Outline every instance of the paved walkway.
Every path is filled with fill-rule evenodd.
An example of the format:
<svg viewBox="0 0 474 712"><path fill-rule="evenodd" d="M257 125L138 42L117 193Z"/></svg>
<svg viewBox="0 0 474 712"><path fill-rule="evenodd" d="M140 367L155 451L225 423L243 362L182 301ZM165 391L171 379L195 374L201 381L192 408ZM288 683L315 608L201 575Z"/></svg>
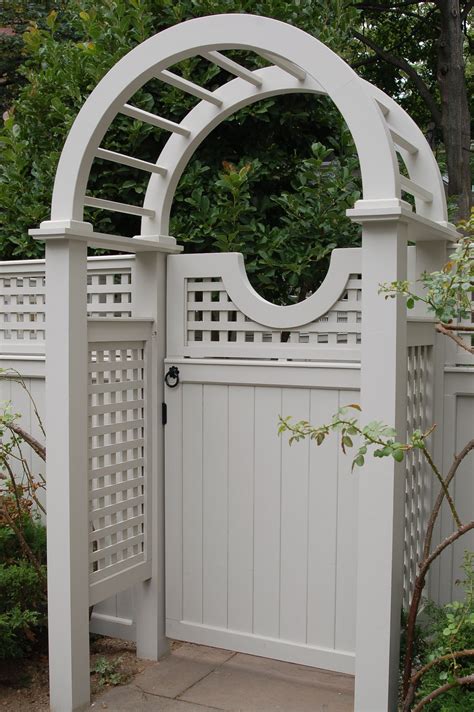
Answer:
<svg viewBox="0 0 474 712"><path fill-rule="evenodd" d="M99 710L107 709L111 712L300 712L353 712L353 680L351 676L333 673L293 664L186 643L174 649L172 653L161 661L148 667L128 685L110 690L95 701L92 709Z"/></svg>

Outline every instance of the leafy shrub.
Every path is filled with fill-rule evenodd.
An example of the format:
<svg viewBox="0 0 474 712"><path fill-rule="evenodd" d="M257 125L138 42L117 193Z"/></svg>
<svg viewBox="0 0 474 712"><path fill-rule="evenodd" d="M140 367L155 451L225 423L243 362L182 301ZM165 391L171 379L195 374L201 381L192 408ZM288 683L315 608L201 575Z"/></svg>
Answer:
<svg viewBox="0 0 474 712"><path fill-rule="evenodd" d="M16 534L10 530L8 526L2 525L0 529L0 539L2 546L0 553L0 659L22 657L30 652L34 645L40 640L46 625L46 601L45 590L46 568L43 564L38 570L32 563L21 558L21 553L16 563L11 563L11 555L17 549ZM42 525L35 525L31 530L33 548L45 558L45 533ZM7 547L3 546L7 541Z"/></svg>
<svg viewBox="0 0 474 712"><path fill-rule="evenodd" d="M462 583L465 594L463 601L455 601L439 608L431 602L426 603L423 623L421 627L421 651L418 668L443 656L449 656L447 659L434 665L422 676L417 692L416 701L420 700L442 686L452 683L456 685L445 692L438 698L426 705L427 712L471 712L474 708L474 685L461 687L455 684L455 680L474 674L474 656L455 657L455 651L474 650L474 553L466 551L463 568L466 577Z"/></svg>
<svg viewBox="0 0 474 712"><path fill-rule="evenodd" d="M38 489L44 488L44 479L41 474L33 475L24 452L25 445L45 460L45 448L18 424L19 416L11 411L10 403L5 403L0 410L0 659L22 657L29 653L41 639L46 626L46 530L39 517L39 512L45 510L37 495ZM0 377L7 376L14 379L18 385L26 391L41 430L44 434L43 426L34 401L23 379L16 371L0 369Z"/></svg>

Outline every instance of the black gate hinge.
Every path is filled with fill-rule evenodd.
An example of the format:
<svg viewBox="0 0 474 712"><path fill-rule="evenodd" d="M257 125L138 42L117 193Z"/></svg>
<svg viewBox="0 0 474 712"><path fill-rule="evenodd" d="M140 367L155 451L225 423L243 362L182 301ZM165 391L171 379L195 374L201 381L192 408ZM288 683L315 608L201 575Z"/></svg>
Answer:
<svg viewBox="0 0 474 712"><path fill-rule="evenodd" d="M164 427L167 423L167 405L164 401L162 404L162 424Z"/></svg>

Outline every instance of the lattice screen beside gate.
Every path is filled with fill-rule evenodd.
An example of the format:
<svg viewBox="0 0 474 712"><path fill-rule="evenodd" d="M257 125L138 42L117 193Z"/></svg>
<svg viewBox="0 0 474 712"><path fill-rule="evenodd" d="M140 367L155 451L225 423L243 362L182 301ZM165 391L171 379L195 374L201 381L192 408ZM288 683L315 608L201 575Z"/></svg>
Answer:
<svg viewBox="0 0 474 712"><path fill-rule="evenodd" d="M405 507L404 585L404 607L408 608L411 599L415 579L422 554L427 522L431 505L430 473L420 449L414 449L406 455ZM425 432L433 423L433 346L409 346L408 351L407 426L408 435L417 429Z"/></svg>
<svg viewBox="0 0 474 712"><path fill-rule="evenodd" d="M146 405L146 362L144 341L89 343L89 406L88 410L89 428L89 573L92 597L98 600L104 597L103 589L97 585L147 561L147 529L146 428L147 424Z"/></svg>

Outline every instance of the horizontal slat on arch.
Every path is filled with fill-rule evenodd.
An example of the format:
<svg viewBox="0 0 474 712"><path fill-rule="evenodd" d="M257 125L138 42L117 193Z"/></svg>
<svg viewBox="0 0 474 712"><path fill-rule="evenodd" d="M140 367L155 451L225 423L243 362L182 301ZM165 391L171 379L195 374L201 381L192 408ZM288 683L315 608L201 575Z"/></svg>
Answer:
<svg viewBox="0 0 474 712"><path fill-rule="evenodd" d="M101 148L97 148L96 153L97 157L105 160L117 163L148 172L162 175L166 175L168 169L150 162L123 154Z"/></svg>
<svg viewBox="0 0 474 712"><path fill-rule="evenodd" d="M135 107L125 103L121 110L121 113L135 119L174 133L177 133L186 137L190 135L190 130L183 126L172 121Z"/></svg>
<svg viewBox="0 0 474 712"><path fill-rule="evenodd" d="M400 182L402 190L410 194L427 202L433 202L433 193L417 183L409 179L404 176L400 176Z"/></svg>
<svg viewBox="0 0 474 712"><path fill-rule="evenodd" d="M110 200L98 198L91 196L85 196L84 201L84 206L96 208L116 212L120 212L133 215L149 217L154 217L155 211L141 207L141 206L132 205Z"/></svg>
<svg viewBox="0 0 474 712"><path fill-rule="evenodd" d="M206 89L167 70L164 70L157 74L156 78L200 99L213 104L218 107L222 107L222 100Z"/></svg>
<svg viewBox="0 0 474 712"><path fill-rule="evenodd" d="M232 74L252 84L256 87L260 87L262 84L262 79L246 68L217 51L202 52L204 58L222 68Z"/></svg>

